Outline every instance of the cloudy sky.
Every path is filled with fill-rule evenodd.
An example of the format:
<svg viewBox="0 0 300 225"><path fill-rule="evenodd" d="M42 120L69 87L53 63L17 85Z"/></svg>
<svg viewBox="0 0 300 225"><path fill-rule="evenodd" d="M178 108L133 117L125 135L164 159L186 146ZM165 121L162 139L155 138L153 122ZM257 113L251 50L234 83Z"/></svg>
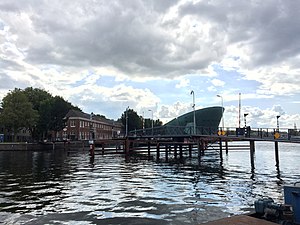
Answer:
<svg viewBox="0 0 300 225"><path fill-rule="evenodd" d="M221 105L221 98L215 95L222 95L225 109L225 126L237 127L238 123L238 99L241 92L242 113L248 113L247 123L253 127L276 127L276 116L280 115L280 127L300 127L300 2L292 0L239 0L233 1L210 0L200 1L184 0L180 1L172 0L74 0L70 1L52 0L0 0L0 100L12 89L30 87L41 88L55 95L61 96L88 113L92 112L101 114L112 119L118 119L128 106L147 118L151 118L151 109L155 118L165 122L181 114L192 110L192 89L195 94L196 108Z"/></svg>

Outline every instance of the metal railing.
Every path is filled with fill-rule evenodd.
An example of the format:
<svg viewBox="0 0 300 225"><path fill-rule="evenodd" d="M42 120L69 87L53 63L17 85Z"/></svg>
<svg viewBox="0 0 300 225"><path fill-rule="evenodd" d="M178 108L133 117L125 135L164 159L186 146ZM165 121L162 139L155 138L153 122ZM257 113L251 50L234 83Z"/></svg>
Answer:
<svg viewBox="0 0 300 225"><path fill-rule="evenodd" d="M295 141L295 142L300 141L300 131L295 129L285 128L279 128L281 129L273 128L254 128L248 127L244 128L228 127L222 129L222 127L217 128L207 127L196 127L196 131L194 133L194 127L188 126L162 126L160 127L149 128L131 131L129 132L129 136L183 136L200 135L223 136L231 136L249 138L253 138L265 140L272 140L276 139L280 140Z"/></svg>

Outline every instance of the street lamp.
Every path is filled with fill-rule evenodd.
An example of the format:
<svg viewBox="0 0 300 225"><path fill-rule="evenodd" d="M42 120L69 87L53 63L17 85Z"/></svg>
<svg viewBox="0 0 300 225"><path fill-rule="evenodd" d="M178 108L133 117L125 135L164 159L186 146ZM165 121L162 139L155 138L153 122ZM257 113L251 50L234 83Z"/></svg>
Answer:
<svg viewBox="0 0 300 225"><path fill-rule="evenodd" d="M248 114L249 113L244 113L244 123L245 121L244 135L245 137L249 135L247 132L247 127L246 118Z"/></svg>
<svg viewBox="0 0 300 225"><path fill-rule="evenodd" d="M125 135L127 138L128 134L128 113L129 105L126 109L126 135Z"/></svg>
<svg viewBox="0 0 300 225"><path fill-rule="evenodd" d="M153 135L153 110L150 109L147 111L151 111L152 115L152 137Z"/></svg>
<svg viewBox="0 0 300 225"><path fill-rule="evenodd" d="M279 114L277 117L276 115L277 121L277 132L279 132L279 120L277 120L281 117L280 116Z"/></svg>
<svg viewBox="0 0 300 225"><path fill-rule="evenodd" d="M196 126L195 111L195 95L193 89L190 94L193 95L193 106L192 104L193 112L193 124L194 132L192 133L196 134Z"/></svg>
<svg viewBox="0 0 300 225"><path fill-rule="evenodd" d="M245 128L247 127L246 118L248 114L249 113L245 113L244 116Z"/></svg>
<svg viewBox="0 0 300 225"><path fill-rule="evenodd" d="M218 95L216 96L221 98L222 112L222 134L225 132L224 127L224 114L223 116L224 110L223 97L220 95Z"/></svg>

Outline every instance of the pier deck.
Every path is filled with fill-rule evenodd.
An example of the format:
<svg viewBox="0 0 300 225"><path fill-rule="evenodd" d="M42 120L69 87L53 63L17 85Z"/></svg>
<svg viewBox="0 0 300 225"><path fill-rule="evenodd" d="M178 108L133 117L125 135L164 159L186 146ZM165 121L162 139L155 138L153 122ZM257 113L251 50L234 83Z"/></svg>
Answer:
<svg viewBox="0 0 300 225"><path fill-rule="evenodd" d="M245 215L238 215L240 216L235 216L227 218L221 219L214 221L202 224L200 225L278 225L278 224L268 221Z"/></svg>

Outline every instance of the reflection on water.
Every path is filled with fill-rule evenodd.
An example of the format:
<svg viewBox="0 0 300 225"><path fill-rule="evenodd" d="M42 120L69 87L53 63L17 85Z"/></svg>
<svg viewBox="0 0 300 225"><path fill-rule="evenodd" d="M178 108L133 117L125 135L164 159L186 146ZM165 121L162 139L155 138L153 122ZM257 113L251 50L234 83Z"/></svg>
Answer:
<svg viewBox="0 0 300 225"><path fill-rule="evenodd" d="M257 198L269 196L277 202L283 202L282 189L284 184L290 184L300 180L297 166L300 159L300 153L295 145L285 144L279 145L280 153L280 167L275 166L273 143L260 143L256 145L255 160L255 168L251 168L249 151L231 151L220 161L218 151L209 151L199 164L196 158L187 159L183 162L144 160L137 158L126 160L121 156L107 156L97 155L92 159L87 152L80 150L72 152L63 151L31 152L0 152L0 220L5 224L167 224L197 224L230 215L248 212L253 207L253 203Z"/></svg>

